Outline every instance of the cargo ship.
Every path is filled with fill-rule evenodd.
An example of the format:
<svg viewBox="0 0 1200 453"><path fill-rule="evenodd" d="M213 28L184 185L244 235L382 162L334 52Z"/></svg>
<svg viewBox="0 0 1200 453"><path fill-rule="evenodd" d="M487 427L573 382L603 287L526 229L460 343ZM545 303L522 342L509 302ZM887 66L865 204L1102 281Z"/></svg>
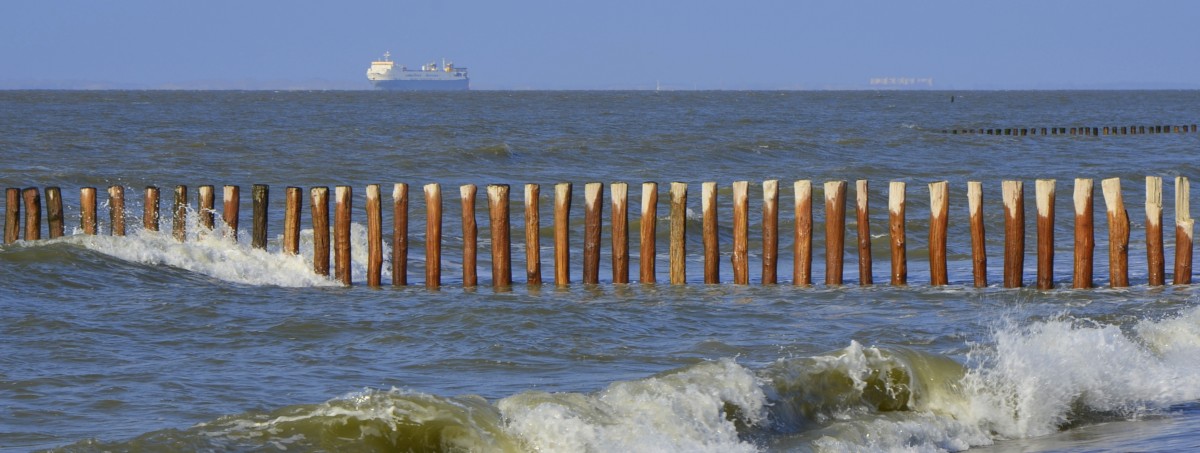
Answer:
<svg viewBox="0 0 1200 453"><path fill-rule="evenodd" d="M385 52L381 60L373 61L367 72L367 78L377 89L411 91L462 91L469 90L469 79L467 69L455 67L453 63L443 60L441 64L433 62L422 65L419 69L411 70L404 66L396 67L390 56L390 52Z"/></svg>

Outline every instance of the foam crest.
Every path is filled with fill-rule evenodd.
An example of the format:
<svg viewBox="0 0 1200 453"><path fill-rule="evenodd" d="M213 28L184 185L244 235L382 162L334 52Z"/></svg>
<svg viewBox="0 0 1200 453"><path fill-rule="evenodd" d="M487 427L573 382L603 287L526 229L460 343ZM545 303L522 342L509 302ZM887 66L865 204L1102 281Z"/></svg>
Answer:
<svg viewBox="0 0 1200 453"><path fill-rule="evenodd" d="M765 397L754 374L728 358L714 362L707 362L678 371L641 380L615 383L599 393L590 395L574 394L523 393L499 401L499 408L508 421L508 428L523 439L528 447L537 451L681 451L704 452L756 451L754 446L739 439L737 425L756 425L765 421Z"/></svg>

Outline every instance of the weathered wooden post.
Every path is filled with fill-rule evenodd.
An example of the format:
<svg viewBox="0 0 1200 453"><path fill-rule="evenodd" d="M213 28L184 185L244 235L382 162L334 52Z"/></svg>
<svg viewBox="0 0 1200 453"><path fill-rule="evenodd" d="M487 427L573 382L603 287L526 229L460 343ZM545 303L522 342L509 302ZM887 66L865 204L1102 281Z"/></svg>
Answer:
<svg viewBox="0 0 1200 453"><path fill-rule="evenodd" d="M555 186L554 232L555 238L554 246L555 258L555 286L565 286L570 283L569 260L570 255L569 244L569 214L572 198L572 183L560 183Z"/></svg>
<svg viewBox="0 0 1200 453"><path fill-rule="evenodd" d="M511 252L510 204L509 185L492 184L487 187L491 235L491 253L493 284L493 288L508 288L512 285Z"/></svg>
<svg viewBox="0 0 1200 453"><path fill-rule="evenodd" d="M81 229L85 235L97 235L97 219L96 214L97 204L95 187L85 187L80 189L81 223Z"/></svg>
<svg viewBox="0 0 1200 453"><path fill-rule="evenodd" d="M197 212L200 224L203 228L200 234L205 235L213 230L215 221L214 212L215 203L214 196L214 186L210 185L202 185L198 187L198 207Z"/></svg>
<svg viewBox="0 0 1200 453"><path fill-rule="evenodd" d="M347 286L351 285L351 236L352 188L348 186L335 186L334 244L335 278Z"/></svg>
<svg viewBox="0 0 1200 453"><path fill-rule="evenodd" d="M733 212L733 250L731 259L732 263L734 284L747 285L748 283L748 181L737 181L732 184Z"/></svg>
<svg viewBox="0 0 1200 453"><path fill-rule="evenodd" d="M172 226L173 237L176 241L183 242L186 240L186 231L188 199L186 185L176 185L174 194Z"/></svg>
<svg viewBox="0 0 1200 453"><path fill-rule="evenodd" d="M811 180L796 180L794 184L794 237L793 254L794 258L793 273L793 284L797 286L807 286L812 284L812 237L813 233L811 197Z"/></svg>
<svg viewBox="0 0 1200 453"><path fill-rule="evenodd" d="M907 284L906 232L905 228L906 206L905 200L906 183L901 181L892 181L889 185L889 230L891 257L891 271L890 284L894 286L902 286Z"/></svg>
<svg viewBox="0 0 1200 453"><path fill-rule="evenodd" d="M1017 288L1023 286L1024 243L1025 233L1024 210L1023 204L1024 198L1023 185L1022 181L1002 181L1002 194L1005 211L1005 235L1004 288Z"/></svg>
<svg viewBox="0 0 1200 453"><path fill-rule="evenodd" d="M440 288L441 282L442 211L442 197L439 183L432 183L424 186L427 219L426 224L425 247L426 247L425 282L426 287L430 289Z"/></svg>
<svg viewBox="0 0 1200 453"><path fill-rule="evenodd" d="M972 254L973 280L975 288L983 288L987 286L987 270L986 237L983 213L982 181L968 181L968 207Z"/></svg>
<svg viewBox="0 0 1200 453"><path fill-rule="evenodd" d="M1102 187L1106 206L1109 229L1109 255L1110 283L1111 287L1128 287L1128 271L1127 267L1128 261L1129 219L1123 204L1119 178L1110 178L1102 181Z"/></svg>
<svg viewBox="0 0 1200 453"><path fill-rule="evenodd" d="M1091 288L1093 284L1094 236L1093 195L1094 191L1092 179L1076 178L1074 185L1074 204L1075 212L1073 288L1082 289Z"/></svg>
<svg viewBox="0 0 1200 453"><path fill-rule="evenodd" d="M873 280L871 239L869 220L869 193L867 180L856 180L856 208L857 230L857 240L859 256L859 278L861 286L873 285Z"/></svg>
<svg viewBox="0 0 1200 453"><path fill-rule="evenodd" d="M6 217L4 243L10 244L19 240L20 234L20 223L21 190L18 188L6 188Z"/></svg>
<svg viewBox="0 0 1200 453"><path fill-rule="evenodd" d="M1041 290L1053 289L1054 231L1054 208L1056 199L1055 188L1056 181L1052 179L1038 179L1035 183L1035 193L1037 212L1037 272L1037 288Z"/></svg>
<svg viewBox="0 0 1200 453"><path fill-rule="evenodd" d="M768 180L763 182L762 232L763 244L762 284L777 284L778 250L778 180Z"/></svg>
<svg viewBox="0 0 1200 453"><path fill-rule="evenodd" d="M147 186L145 190L143 217L143 228L149 231L159 231L159 189L154 186Z"/></svg>
<svg viewBox="0 0 1200 453"><path fill-rule="evenodd" d="M612 209L611 217L612 231L611 247L612 259L612 276L614 284L624 284L629 283L629 270L628 211L627 207L628 191L628 185L623 182L613 182L610 186Z"/></svg>
<svg viewBox="0 0 1200 453"><path fill-rule="evenodd" d="M670 190L671 201L670 214L670 239L669 258L670 282L674 285L681 285L686 283L686 212L687 184L680 182L672 182Z"/></svg>
<svg viewBox="0 0 1200 453"><path fill-rule="evenodd" d="M526 245L525 249L527 277L527 285L542 285L540 246L540 186L536 184L525 184L525 209L524 207L525 229L525 239Z"/></svg>
<svg viewBox="0 0 1200 453"><path fill-rule="evenodd" d="M1175 182L1176 253L1175 258L1173 284L1191 284L1193 244L1192 240L1194 223L1190 216L1190 184L1187 177L1177 176Z"/></svg>
<svg viewBox="0 0 1200 453"><path fill-rule="evenodd" d="M409 202L408 195L408 183L395 183L393 189L393 237L392 260L392 286L408 286L407 272L408 250L408 206Z"/></svg>
<svg viewBox="0 0 1200 453"><path fill-rule="evenodd" d="M300 226L302 198L302 192L300 187L285 187L285 202L284 231L282 249L283 253L289 255L295 255L299 253ZM368 195L370 190L368 187Z"/></svg>
<svg viewBox="0 0 1200 453"><path fill-rule="evenodd" d="M948 207L949 193L947 180L929 184L931 208L930 215L929 244L929 254L931 278L931 285L939 286L948 284L947 256L947 234L949 205Z"/></svg>
<svg viewBox="0 0 1200 453"><path fill-rule="evenodd" d="M267 185L257 184L252 185L252 199L253 203L252 236L251 247L259 249L265 249L267 244L267 218L269 195L269 190Z"/></svg>
<svg viewBox="0 0 1200 453"><path fill-rule="evenodd" d="M585 183L584 205L585 213L585 222L583 260L583 284L599 284L599 273L601 238L602 218L603 184L598 182Z"/></svg>
<svg viewBox="0 0 1200 453"><path fill-rule="evenodd" d="M58 238L64 235L64 221L61 191L59 187L49 187L45 188L48 234L50 239Z"/></svg>
<svg viewBox="0 0 1200 453"><path fill-rule="evenodd" d="M328 200L329 187L314 187L310 189L310 208L313 230L313 260L314 272L319 275L328 276L330 267L330 226Z"/></svg>
<svg viewBox="0 0 1200 453"><path fill-rule="evenodd" d="M109 215L111 235L116 236L124 236L126 232L125 225L125 216L124 187L119 185L115 185L108 188L109 200Z"/></svg>
<svg viewBox="0 0 1200 453"><path fill-rule="evenodd" d="M717 184L713 182L704 182L702 186L702 216L703 220L702 229L705 262L704 275L704 284L714 284L719 283L720 256L717 208ZM735 209L735 229L736 227L736 207Z"/></svg>
<svg viewBox="0 0 1200 453"><path fill-rule="evenodd" d="M22 196L24 201L25 219L25 230L24 239L28 241L33 240L39 240L41 237L41 197L39 189L35 187L23 189Z"/></svg>
<svg viewBox="0 0 1200 453"><path fill-rule="evenodd" d="M477 226L475 210L477 187L473 184L460 185L460 193L462 213L463 242L462 255L463 262L462 273L464 287L477 287Z"/></svg>
<svg viewBox="0 0 1200 453"><path fill-rule="evenodd" d="M235 243L238 241L238 229L240 206L240 186L232 185L225 185L223 189L223 220L227 227L226 236L232 238Z"/></svg>
<svg viewBox="0 0 1200 453"><path fill-rule="evenodd" d="M1146 238L1148 273L1148 285L1157 286L1165 284L1165 260L1162 227L1162 177L1146 176L1146 200L1145 204L1146 226Z"/></svg>
<svg viewBox="0 0 1200 453"><path fill-rule="evenodd" d="M845 218L845 194L847 185L845 181L827 181L824 186L825 193L826 217L826 277L825 284L830 285L841 285L843 281L843 265Z"/></svg>
<svg viewBox="0 0 1200 453"><path fill-rule="evenodd" d="M640 255L639 282L644 283L656 283L656 233L657 211L657 182L644 182L642 188L641 203L640 235L639 239Z"/></svg>
<svg viewBox="0 0 1200 453"><path fill-rule="evenodd" d="M365 207L367 219L367 239L368 245L367 280L368 286L374 288L381 286L381 278L383 257L381 192L379 184L370 184L366 186Z"/></svg>

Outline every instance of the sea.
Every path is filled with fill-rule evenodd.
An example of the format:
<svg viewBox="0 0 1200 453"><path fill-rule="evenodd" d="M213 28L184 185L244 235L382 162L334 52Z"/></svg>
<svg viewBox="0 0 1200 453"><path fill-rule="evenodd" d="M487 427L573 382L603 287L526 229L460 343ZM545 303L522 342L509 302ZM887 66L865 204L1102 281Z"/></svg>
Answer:
<svg viewBox="0 0 1200 453"><path fill-rule="evenodd" d="M1200 177L1200 134L1041 135L1042 128L1177 125L1200 123L1200 91L484 91L432 93L357 91L0 91L0 187L61 187L66 236L0 245L0 451L134 451L794 452L933 451L1021 452L1192 451L1200 448L1200 285L1148 285L1144 178L1162 176L1168 283L1174 275L1175 176ZM313 273L310 205L304 204L299 256L281 252L285 187L352 186L352 286ZM582 284L583 185L628 182L632 284L612 283L610 205L604 200L600 284ZM408 287L390 286L390 228L384 234L383 287L367 286L366 186L382 185L385 227L392 225L391 188L397 182L411 185ZM1077 177L1095 180L1095 289L1072 289L1074 210L1071 194ZM514 281L512 288L492 288L491 244L484 186L510 184ZM1002 288L1004 225L1001 182L1024 181L1026 229L1023 288ZM1108 228L1100 180L1119 177L1130 225L1128 288L1109 288ZM1036 244L1034 181L1056 179L1054 289L1035 290ZM241 186L241 232L236 243L199 227L195 191L201 185L231 186ZM825 284L825 181L848 181L843 285ZM813 286L793 286L794 181L813 181ZM949 182L948 284L930 286L928 183ZM444 199L442 288L425 288L425 184L440 183ZM905 181L908 286L889 285L888 186ZM686 285L668 283L669 183L687 182ZM569 236L571 284L553 284L553 184L574 184ZM779 180L779 284L762 285L762 182ZM749 181L749 285L732 284L732 183ZM656 283L638 283L641 186L658 182ZM479 286L464 287L460 185L479 185ZM717 182L721 284L704 284L700 187ZM526 284L523 185L540 183L542 285ZM989 286L973 287L967 181L982 181ZM854 200L856 180L867 180L874 284L860 286ZM251 187L270 185L266 250L250 247ZM106 188L126 186L128 236L111 236ZM186 241L172 238L171 193L178 184L191 189ZM98 187L100 235L84 235L80 228L79 190ZM141 228L142 188L163 188L162 232ZM1036 128L1037 135L953 134L948 130Z"/></svg>

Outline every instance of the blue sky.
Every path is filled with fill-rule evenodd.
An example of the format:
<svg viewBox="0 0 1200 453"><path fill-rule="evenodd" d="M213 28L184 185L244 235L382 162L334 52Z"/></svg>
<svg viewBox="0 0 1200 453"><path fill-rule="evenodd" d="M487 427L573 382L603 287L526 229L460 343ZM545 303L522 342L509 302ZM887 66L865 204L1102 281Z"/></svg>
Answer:
<svg viewBox="0 0 1200 453"><path fill-rule="evenodd" d="M934 78L935 89L1200 88L1200 2L1183 0L1130 2L1109 0L899 1L870 0L788 1L659 1L655 0L559 1L415 1L211 0L200 2L165 0L13 0L0 3L0 88L370 88L364 77L369 62L389 50L397 62L412 67L444 57L470 69L475 89L652 89L658 84L667 89L798 89L867 88L869 79L881 77Z"/></svg>

